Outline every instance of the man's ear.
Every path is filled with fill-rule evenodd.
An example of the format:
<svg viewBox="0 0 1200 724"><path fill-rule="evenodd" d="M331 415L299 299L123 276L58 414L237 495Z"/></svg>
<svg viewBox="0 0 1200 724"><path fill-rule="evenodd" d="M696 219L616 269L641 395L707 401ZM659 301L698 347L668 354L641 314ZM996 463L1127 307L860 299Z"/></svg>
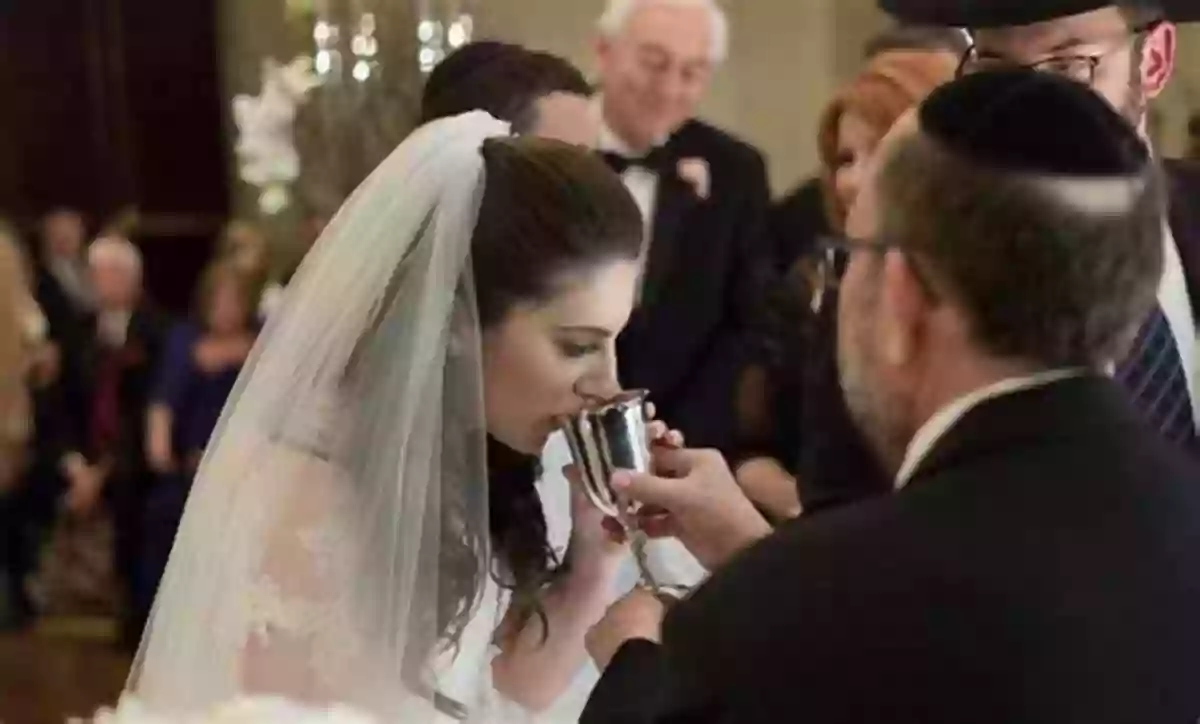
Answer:
<svg viewBox="0 0 1200 724"><path fill-rule="evenodd" d="M1177 46L1177 27L1170 23L1163 23L1147 36L1144 46L1140 67L1142 86L1148 99L1154 99L1164 91L1174 72Z"/></svg>

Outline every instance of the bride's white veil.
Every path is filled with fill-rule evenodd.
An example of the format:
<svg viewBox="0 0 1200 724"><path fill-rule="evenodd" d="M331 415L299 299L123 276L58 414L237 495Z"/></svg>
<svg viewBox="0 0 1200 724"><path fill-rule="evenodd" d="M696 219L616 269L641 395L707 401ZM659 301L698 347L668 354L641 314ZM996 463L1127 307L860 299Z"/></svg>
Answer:
<svg viewBox="0 0 1200 724"><path fill-rule="evenodd" d="M481 146L486 139L510 133L507 125L479 112L429 124L413 133L350 198L310 253L288 291L284 306L272 316L243 372L200 467L129 685L132 695L156 712L189 715L244 695L280 695L311 703L347 703L391 721L428 721L435 710L459 716L477 706L472 691L448 693L445 679L463 628L475 608L489 568L487 491L479 326L469 263L469 247L485 182Z"/></svg>

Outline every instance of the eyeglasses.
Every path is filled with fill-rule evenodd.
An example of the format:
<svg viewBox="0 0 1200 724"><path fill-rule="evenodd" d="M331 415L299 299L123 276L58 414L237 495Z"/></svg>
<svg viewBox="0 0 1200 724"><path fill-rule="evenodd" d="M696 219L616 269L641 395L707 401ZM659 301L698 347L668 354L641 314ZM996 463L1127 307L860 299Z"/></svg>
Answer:
<svg viewBox="0 0 1200 724"><path fill-rule="evenodd" d="M911 271L927 296L934 301L941 297L929 278L927 271L913 253L896 243L873 239L868 240L842 236L822 236L817 239L815 247L815 274L810 307L814 315L818 315L830 302L839 287L849 265L851 256L855 252L865 252L882 256L890 252L900 252L908 258Z"/></svg>
<svg viewBox="0 0 1200 724"><path fill-rule="evenodd" d="M819 314L838 288L849 264L851 254L855 251L862 251L879 254L883 254L893 247L870 240L864 240L841 236L820 236L815 244L814 266L815 271L810 308L814 314Z"/></svg>
<svg viewBox="0 0 1200 724"><path fill-rule="evenodd" d="M1108 56L1123 48L1126 42L1131 42L1153 31L1164 23L1161 19L1130 29L1122 42L1107 50L1096 54L1070 54L1047 57L1032 63L1023 64L996 57L980 57L976 45L972 44L965 52L960 60L956 73L957 77L982 71L1016 67L1058 75L1090 86L1094 85L1098 68L1101 62Z"/></svg>

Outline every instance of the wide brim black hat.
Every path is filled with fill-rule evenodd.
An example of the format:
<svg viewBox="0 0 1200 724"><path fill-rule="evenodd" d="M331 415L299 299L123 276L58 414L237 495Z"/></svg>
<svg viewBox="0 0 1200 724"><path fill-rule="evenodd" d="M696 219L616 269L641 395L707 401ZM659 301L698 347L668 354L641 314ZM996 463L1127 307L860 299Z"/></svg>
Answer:
<svg viewBox="0 0 1200 724"><path fill-rule="evenodd" d="M901 21L907 23L969 28L973 29L1022 26L1088 12L1116 5L1112 0L879 0L880 8ZM1200 22L1200 0L1156 0L1152 3L1160 8L1168 20L1178 23Z"/></svg>

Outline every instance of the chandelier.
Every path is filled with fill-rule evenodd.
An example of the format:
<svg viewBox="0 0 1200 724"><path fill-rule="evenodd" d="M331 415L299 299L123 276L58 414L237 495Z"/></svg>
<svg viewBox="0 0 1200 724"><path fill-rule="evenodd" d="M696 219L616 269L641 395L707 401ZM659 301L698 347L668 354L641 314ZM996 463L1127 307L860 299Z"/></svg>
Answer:
<svg viewBox="0 0 1200 724"><path fill-rule="evenodd" d="M447 54L471 41L474 33L474 19L464 0L352 0L347 5L330 0L312 0L312 67L321 83L346 81L364 84L378 76L383 64L380 41L378 36L379 12L389 9L383 6L412 3L408 10L413 20L414 62L416 70L423 75L428 74ZM345 28L339 21L349 24Z"/></svg>

